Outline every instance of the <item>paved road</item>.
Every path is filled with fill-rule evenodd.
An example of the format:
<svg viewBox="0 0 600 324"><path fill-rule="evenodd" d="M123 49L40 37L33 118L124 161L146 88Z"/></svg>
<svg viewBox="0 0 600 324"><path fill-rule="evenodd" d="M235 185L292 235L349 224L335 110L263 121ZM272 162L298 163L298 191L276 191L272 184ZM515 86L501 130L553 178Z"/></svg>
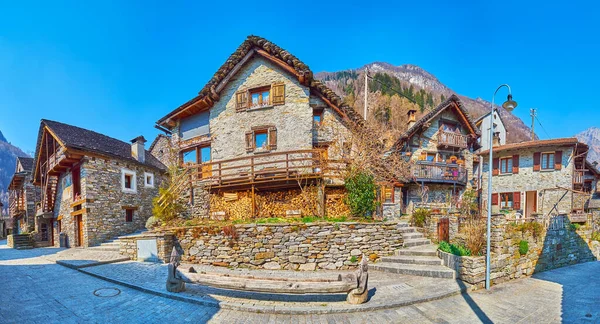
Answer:
<svg viewBox="0 0 600 324"><path fill-rule="evenodd" d="M109 283L74 270L57 265L49 259L58 250L49 248L19 251L6 248L5 242L0 241L0 276L4 279L0 286L0 323L156 323L160 322L227 323L434 323L471 323L484 322L507 323L545 323L572 322L600 323L600 282L597 278L600 271L600 262L589 263L542 273L533 278L524 279L494 287L491 292L482 291L391 310L343 314L295 316L248 313L201 306L156 296ZM114 297L101 296L113 294L114 290L97 290L103 288L117 288L121 292Z"/></svg>

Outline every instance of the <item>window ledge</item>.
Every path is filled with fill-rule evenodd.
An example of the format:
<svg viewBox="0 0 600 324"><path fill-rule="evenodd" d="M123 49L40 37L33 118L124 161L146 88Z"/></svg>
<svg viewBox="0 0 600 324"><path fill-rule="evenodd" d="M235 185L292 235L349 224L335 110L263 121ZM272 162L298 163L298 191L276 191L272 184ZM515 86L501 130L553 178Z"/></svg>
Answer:
<svg viewBox="0 0 600 324"><path fill-rule="evenodd" d="M122 191L124 193L130 193L134 194L137 193L137 190L131 189L127 189L123 188Z"/></svg>
<svg viewBox="0 0 600 324"><path fill-rule="evenodd" d="M265 106L260 106L247 108L246 111L255 111L260 110L269 109L274 107L274 105L267 105Z"/></svg>
<svg viewBox="0 0 600 324"><path fill-rule="evenodd" d="M265 149L256 149L252 152L255 154L262 154L271 153L272 151L273 150Z"/></svg>
<svg viewBox="0 0 600 324"><path fill-rule="evenodd" d="M552 169L541 169L540 172L551 172L556 171L558 170Z"/></svg>

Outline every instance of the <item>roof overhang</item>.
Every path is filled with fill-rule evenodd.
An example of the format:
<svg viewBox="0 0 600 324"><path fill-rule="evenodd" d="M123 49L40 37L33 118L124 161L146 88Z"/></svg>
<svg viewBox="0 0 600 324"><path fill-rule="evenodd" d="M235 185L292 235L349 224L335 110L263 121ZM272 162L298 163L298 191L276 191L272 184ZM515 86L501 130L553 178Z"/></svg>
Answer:
<svg viewBox="0 0 600 324"><path fill-rule="evenodd" d="M542 147L562 147L566 146L573 147L576 145L581 146L586 149L587 145L583 143L579 142L577 138L562 138L558 139L546 140L531 141L516 143L493 147L493 152L498 152L514 150L526 149ZM479 152L480 155L487 155L489 152L489 150Z"/></svg>

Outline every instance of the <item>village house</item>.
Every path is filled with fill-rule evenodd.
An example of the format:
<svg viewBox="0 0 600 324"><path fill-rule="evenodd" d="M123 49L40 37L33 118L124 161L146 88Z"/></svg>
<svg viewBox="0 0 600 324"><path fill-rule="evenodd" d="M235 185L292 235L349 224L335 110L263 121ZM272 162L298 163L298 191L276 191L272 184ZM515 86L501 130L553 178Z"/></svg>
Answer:
<svg viewBox="0 0 600 324"><path fill-rule="evenodd" d="M146 220L152 215L152 199L158 195L158 188L164 176L165 166L144 148L145 139L141 136L132 140L130 144L89 130L49 120L42 120L40 125L33 169L33 183L41 188L41 198L36 211L36 219L47 220L49 224L50 245L57 246L65 243L69 247L81 246L85 247L94 246L117 236L134 232L144 228ZM59 240L62 232L67 242Z"/></svg>
<svg viewBox="0 0 600 324"><path fill-rule="evenodd" d="M489 132L490 126L493 120L494 133L491 140L495 141L494 145L506 145L507 133L506 127L503 120L497 110L494 110L493 114L490 112L480 117L475 121L475 125L479 128L481 135L479 139L479 143L481 148L485 149L489 148L490 140L490 136Z"/></svg>
<svg viewBox="0 0 600 324"><path fill-rule="evenodd" d="M416 111L412 110L408 112L409 119L406 132L402 135L395 145L397 152L403 155L410 164L410 179L401 189L404 208L405 213L412 214L416 208L424 208L442 211L446 211L453 206L460 196L465 190L473 188L473 160L474 156L473 152L479 148L477 141L479 135L479 131L456 95L453 95L417 121L415 117Z"/></svg>
<svg viewBox="0 0 600 324"><path fill-rule="evenodd" d="M33 158L21 157L17 157L16 162L15 171L8 187L9 193L9 215L12 219L13 229L13 233L17 234L22 233L36 233L34 240L38 245L44 245L49 244L49 230L47 222L36 218L35 213L36 203L40 201L40 188L32 184L32 173L34 162Z"/></svg>
<svg viewBox="0 0 600 324"><path fill-rule="evenodd" d="M492 211L506 210L513 213L516 218L535 218L542 215L546 220L549 216L560 215L568 215L572 222L586 222L588 207L593 194L596 190L600 174L596 168L586 160L589 147L575 138L559 138L557 139L531 141L497 146L493 147L492 180ZM487 205L488 171L489 150L485 150L480 153L483 161L482 175L482 209L485 210Z"/></svg>
<svg viewBox="0 0 600 324"><path fill-rule="evenodd" d="M234 218L253 216L304 216L349 214L343 203L344 189L339 170L346 168L341 158L347 158L352 146L350 125L360 123L361 117L321 82L315 79L309 67L291 54L265 39L250 35L218 70L198 95L157 121L157 128L162 129L171 137L158 137L150 150L166 164L174 160L187 167L192 177L192 184L180 192L192 206L191 215L195 217ZM316 210L305 204L308 196L312 205L318 205Z"/></svg>

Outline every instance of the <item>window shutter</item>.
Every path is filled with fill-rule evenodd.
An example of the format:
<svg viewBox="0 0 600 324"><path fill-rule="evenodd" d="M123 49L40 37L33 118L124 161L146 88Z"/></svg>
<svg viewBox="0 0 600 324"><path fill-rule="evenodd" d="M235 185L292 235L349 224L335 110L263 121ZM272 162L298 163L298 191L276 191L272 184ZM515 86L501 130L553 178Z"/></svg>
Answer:
<svg viewBox="0 0 600 324"><path fill-rule="evenodd" d="M521 209L520 199L521 197L521 193L519 192L514 192L513 195L513 209L517 210L520 209Z"/></svg>
<svg viewBox="0 0 600 324"><path fill-rule="evenodd" d="M236 93L236 111L244 111L247 109L248 105L248 92L246 91L241 91Z"/></svg>
<svg viewBox="0 0 600 324"><path fill-rule="evenodd" d="M285 84L281 83L277 84L273 84L271 88L273 90L271 91L272 97L272 105L281 105L285 104Z"/></svg>
<svg viewBox="0 0 600 324"><path fill-rule="evenodd" d="M495 206L499 204L498 198L498 193L493 193L492 196L491 201L492 199L492 205L496 205Z"/></svg>
<svg viewBox="0 0 600 324"><path fill-rule="evenodd" d="M519 172L519 155L513 155L513 166L512 173L514 174L518 174Z"/></svg>
<svg viewBox="0 0 600 324"><path fill-rule="evenodd" d="M554 157L555 166L554 169L557 170L561 170L562 166L562 151L556 151Z"/></svg>
<svg viewBox="0 0 600 324"><path fill-rule="evenodd" d="M499 165L500 159L498 158L494 158L493 161L493 166L492 175L494 175L494 176L499 174Z"/></svg>
<svg viewBox="0 0 600 324"><path fill-rule="evenodd" d="M250 152L254 150L254 135L253 131L249 131L245 133L246 148L247 152Z"/></svg>
<svg viewBox="0 0 600 324"><path fill-rule="evenodd" d="M269 149L271 150L275 150L277 147L277 130L275 127L271 127L270 129L269 127L268 133Z"/></svg>
<svg viewBox="0 0 600 324"><path fill-rule="evenodd" d="M540 171L541 167L540 162L541 164L541 153L539 152L535 152L533 156L533 171Z"/></svg>

